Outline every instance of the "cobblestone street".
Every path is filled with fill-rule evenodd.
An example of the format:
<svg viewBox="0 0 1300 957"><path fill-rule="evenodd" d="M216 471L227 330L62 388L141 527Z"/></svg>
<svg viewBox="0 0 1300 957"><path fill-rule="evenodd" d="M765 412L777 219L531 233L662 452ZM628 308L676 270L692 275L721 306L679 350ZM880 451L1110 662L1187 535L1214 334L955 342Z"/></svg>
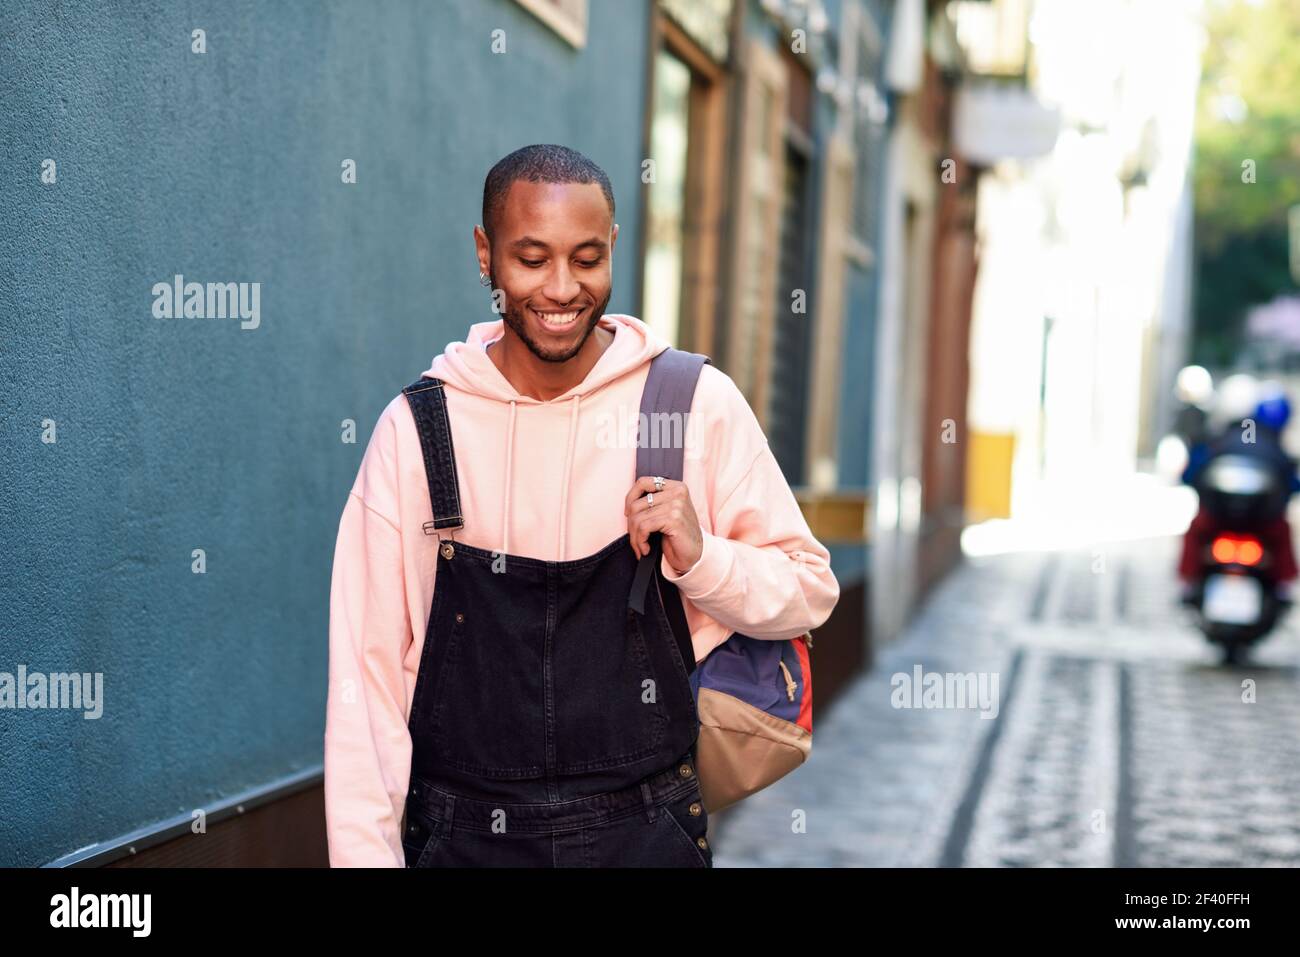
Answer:
<svg viewBox="0 0 1300 957"><path fill-rule="evenodd" d="M784 780L717 817L715 866L1268 866L1300 864L1300 628L1294 616L1258 645L1245 666L1228 670L1175 603L1177 537L1163 536L1050 552L1022 552L969 558L938 587L904 634L881 650L875 669L852 685L817 723L810 762ZM919 667L926 673L997 673L999 693L996 717L983 717L978 708L894 708L890 677ZM1243 701L1246 680L1254 682L1255 703Z"/></svg>

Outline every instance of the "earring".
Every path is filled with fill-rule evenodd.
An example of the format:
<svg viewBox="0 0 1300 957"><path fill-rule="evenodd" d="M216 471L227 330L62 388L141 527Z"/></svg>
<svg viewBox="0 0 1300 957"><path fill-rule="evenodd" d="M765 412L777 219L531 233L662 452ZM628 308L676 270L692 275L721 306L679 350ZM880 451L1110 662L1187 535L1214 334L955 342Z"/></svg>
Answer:
<svg viewBox="0 0 1300 957"><path fill-rule="evenodd" d="M479 281L482 286L487 287L491 285L491 280L490 276L486 273L480 271L480 277Z"/></svg>

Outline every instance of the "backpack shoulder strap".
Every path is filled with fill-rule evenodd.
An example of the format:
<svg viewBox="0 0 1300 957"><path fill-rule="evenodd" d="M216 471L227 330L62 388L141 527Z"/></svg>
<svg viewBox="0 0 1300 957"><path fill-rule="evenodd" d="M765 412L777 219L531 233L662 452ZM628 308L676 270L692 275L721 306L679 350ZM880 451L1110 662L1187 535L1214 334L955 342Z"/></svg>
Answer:
<svg viewBox="0 0 1300 957"><path fill-rule="evenodd" d="M707 356L670 348L652 359L641 401L636 460L636 476L657 476L680 481L684 473L684 458L688 419L702 365L712 362ZM629 607L639 614L645 614L645 598L651 579L657 580L664 608L688 674L695 669L695 659L685 616L676 587L662 577L659 566L662 555L662 535L656 532L650 535L650 550L639 562L629 594Z"/></svg>
<svg viewBox="0 0 1300 957"><path fill-rule="evenodd" d="M640 406L636 463L636 476L657 476L680 481L683 475L686 428L694 394L703 364L712 362L707 356L675 349L670 347L652 359Z"/></svg>

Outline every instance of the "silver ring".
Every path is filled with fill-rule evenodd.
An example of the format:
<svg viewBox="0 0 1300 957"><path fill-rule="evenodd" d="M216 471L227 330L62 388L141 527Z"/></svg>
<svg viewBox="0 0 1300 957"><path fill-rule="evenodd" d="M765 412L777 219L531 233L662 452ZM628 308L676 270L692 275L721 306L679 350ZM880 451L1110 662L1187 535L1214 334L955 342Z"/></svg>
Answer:
<svg viewBox="0 0 1300 957"><path fill-rule="evenodd" d="M650 492L646 496L648 507L653 507L653 497L654 493Z"/></svg>
<svg viewBox="0 0 1300 957"><path fill-rule="evenodd" d="M657 491L662 491L666 480L662 477L654 477L653 480Z"/></svg>

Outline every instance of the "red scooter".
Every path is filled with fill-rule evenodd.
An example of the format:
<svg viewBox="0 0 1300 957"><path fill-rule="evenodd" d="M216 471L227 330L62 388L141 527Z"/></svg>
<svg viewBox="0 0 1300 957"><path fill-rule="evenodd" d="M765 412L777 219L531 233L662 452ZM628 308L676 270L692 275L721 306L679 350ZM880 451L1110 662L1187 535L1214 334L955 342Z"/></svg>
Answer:
<svg viewBox="0 0 1300 957"><path fill-rule="evenodd" d="M1196 486L1203 505L1214 517L1219 529L1203 547L1200 570L1189 603L1197 613L1199 627L1209 641L1221 646L1225 663L1238 663L1248 649L1272 630L1292 602L1280 600L1277 594L1276 559L1260 530L1284 511L1290 492L1284 488L1276 471L1257 459L1238 455L1224 455L1209 462Z"/></svg>

